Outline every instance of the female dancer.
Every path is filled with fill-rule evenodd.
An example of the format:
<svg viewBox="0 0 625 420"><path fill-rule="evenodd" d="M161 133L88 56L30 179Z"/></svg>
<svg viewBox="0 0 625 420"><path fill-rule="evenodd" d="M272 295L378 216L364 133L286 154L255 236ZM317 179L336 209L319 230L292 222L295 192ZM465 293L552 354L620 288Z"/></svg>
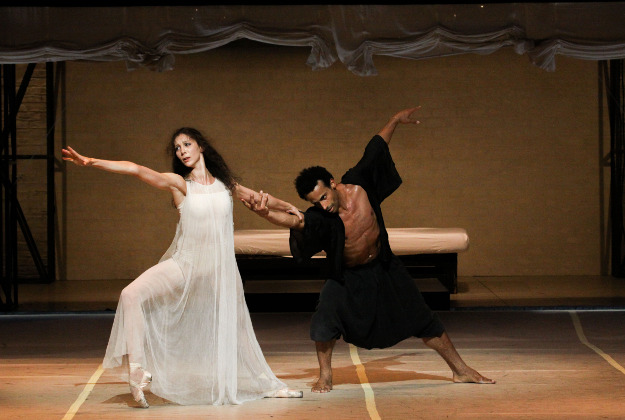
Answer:
<svg viewBox="0 0 625 420"><path fill-rule="evenodd" d="M302 397L302 392L291 390L273 374L264 357L255 336L246 304L234 252L232 194L239 198L259 194L238 184L224 160L198 130L184 127L172 134L171 145L174 173L160 173L128 161L109 161L82 156L69 146L62 150L63 159L80 166L89 166L115 173L132 175L154 187L171 192L180 216L173 242L158 264L148 269L122 291L103 363L103 368L114 368L128 363L128 380L133 398L144 408L150 407L142 390L151 382L151 391L158 396L179 404L234 404L265 397ZM292 205L271 197L270 204L274 209L299 214Z"/></svg>

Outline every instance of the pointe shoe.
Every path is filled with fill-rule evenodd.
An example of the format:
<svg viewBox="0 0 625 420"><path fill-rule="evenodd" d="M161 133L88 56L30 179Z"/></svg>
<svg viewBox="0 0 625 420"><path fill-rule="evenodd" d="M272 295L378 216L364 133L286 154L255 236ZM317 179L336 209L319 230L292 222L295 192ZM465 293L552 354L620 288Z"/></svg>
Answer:
<svg viewBox="0 0 625 420"><path fill-rule="evenodd" d="M152 380L152 375L148 372L140 368L132 368L129 378L129 385L131 393L135 401L139 403L142 408L149 408L149 405L145 397L143 390ZM132 379L132 374L139 369L143 370L143 375L141 381L137 383Z"/></svg>
<svg viewBox="0 0 625 420"><path fill-rule="evenodd" d="M276 391L272 396L272 398L301 398L303 397L303 393L302 391L292 390L291 390L287 388Z"/></svg>

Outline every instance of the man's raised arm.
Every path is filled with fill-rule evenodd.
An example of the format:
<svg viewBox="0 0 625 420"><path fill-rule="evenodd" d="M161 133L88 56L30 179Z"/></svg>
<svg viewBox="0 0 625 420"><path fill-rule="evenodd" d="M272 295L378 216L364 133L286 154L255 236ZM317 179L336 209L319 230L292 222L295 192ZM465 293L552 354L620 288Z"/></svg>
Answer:
<svg viewBox="0 0 625 420"><path fill-rule="evenodd" d="M382 137L387 144L389 144L392 136L396 128L399 123L406 124L418 124L421 122L412 118L413 114L422 107L420 106L411 108L405 109L395 114L387 123L377 134Z"/></svg>
<svg viewBox="0 0 625 420"><path fill-rule="evenodd" d="M304 219L301 214L297 215L292 214L285 211L281 211L269 209L267 203L270 196L266 193L260 193L261 198L258 202L254 194L250 194L249 198L241 198L242 203L249 209L258 215L269 221L269 222L278 226L288 228L290 229L303 230L304 226Z"/></svg>

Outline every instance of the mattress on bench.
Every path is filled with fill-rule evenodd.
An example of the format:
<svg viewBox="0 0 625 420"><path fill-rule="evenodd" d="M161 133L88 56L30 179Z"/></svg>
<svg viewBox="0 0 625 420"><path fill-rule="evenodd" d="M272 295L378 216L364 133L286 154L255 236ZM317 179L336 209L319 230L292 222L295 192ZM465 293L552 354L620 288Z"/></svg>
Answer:
<svg viewBox="0 0 625 420"><path fill-rule="evenodd" d="M388 228L389 239L392 251L397 255L434 254L458 253L466 251L469 247L469 239L466 230L461 228ZM235 230L234 234L235 254L240 255L256 255L286 257L290 257L289 240L290 231L286 229L259 229L257 230ZM321 252L316 257L323 257L325 253Z"/></svg>

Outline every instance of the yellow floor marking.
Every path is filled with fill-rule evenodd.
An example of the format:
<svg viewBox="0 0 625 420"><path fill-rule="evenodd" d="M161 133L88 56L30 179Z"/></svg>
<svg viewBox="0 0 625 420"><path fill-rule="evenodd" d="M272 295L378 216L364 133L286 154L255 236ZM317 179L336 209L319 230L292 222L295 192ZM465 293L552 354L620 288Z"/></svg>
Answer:
<svg viewBox="0 0 625 420"><path fill-rule="evenodd" d="M65 415L62 420L71 420L78 411L93 389L99 378L104 371L101 364L91 377L83 390L76 400Z"/></svg>
<svg viewBox="0 0 625 420"><path fill-rule="evenodd" d="M625 369L610 356L605 353L599 348L590 343L587 339L584 333L578 316L575 311L569 311L573 321L578 337L582 343L594 351L608 362L609 364L622 373L625 374Z"/></svg>
<svg viewBox="0 0 625 420"><path fill-rule="evenodd" d="M365 369L361 362L359 358L358 352L356 347L349 343L350 353L351 357L354 365L355 365L358 377L365 394L365 399L367 410L371 419L374 420L380 420L381 418L377 410L373 391L368 381L366 374Z"/></svg>

